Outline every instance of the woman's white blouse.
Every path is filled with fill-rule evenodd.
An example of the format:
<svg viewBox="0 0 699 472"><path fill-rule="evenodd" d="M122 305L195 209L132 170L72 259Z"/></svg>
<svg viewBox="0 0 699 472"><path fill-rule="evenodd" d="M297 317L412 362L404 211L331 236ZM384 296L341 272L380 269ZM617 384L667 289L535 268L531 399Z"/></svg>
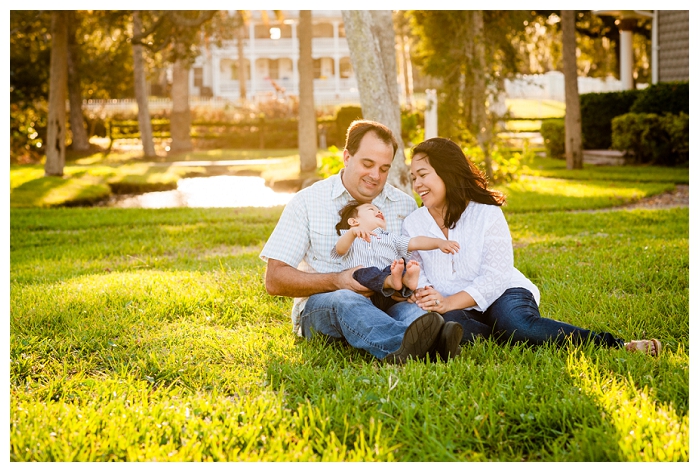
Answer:
<svg viewBox="0 0 699 472"><path fill-rule="evenodd" d="M478 305L470 308L484 311L509 288L520 287L528 289L533 295L538 305L540 300L540 293L537 287L518 270L514 266L513 250L510 231L501 208L497 206L470 202L454 228L448 230L448 239L457 241L460 246L459 252L454 255L444 253L439 250L417 251L412 252L412 258L420 262L421 270L418 287L432 286L445 297L465 290L472 297ZM410 237L429 236L447 240L426 207L421 207L406 217L403 224L402 233Z"/></svg>

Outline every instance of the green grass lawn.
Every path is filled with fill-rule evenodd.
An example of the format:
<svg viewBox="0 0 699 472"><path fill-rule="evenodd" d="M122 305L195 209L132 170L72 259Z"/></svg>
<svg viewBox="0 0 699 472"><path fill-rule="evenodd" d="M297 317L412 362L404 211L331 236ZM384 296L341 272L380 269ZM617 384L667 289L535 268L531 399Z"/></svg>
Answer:
<svg viewBox="0 0 699 472"><path fill-rule="evenodd" d="M558 174L537 180L522 179L504 188L510 199L504 208L513 237L516 266L542 290L542 315L632 339L658 337L665 347L658 359L619 350L508 346L482 341L463 349L461 357L447 363L410 362L403 367L386 365L342 343L300 340L290 330L291 299L269 296L263 286L265 267L258 256L282 209L204 209L14 208L10 210L10 460L15 461L592 461L689 461L689 208L588 213L566 212L569 208L588 209L629 200L673 186L674 180L640 181L634 177L606 182L597 175L572 181Z"/></svg>
<svg viewBox="0 0 699 472"><path fill-rule="evenodd" d="M518 99L506 99L506 106L514 118L542 118L565 117L565 103L554 100Z"/></svg>

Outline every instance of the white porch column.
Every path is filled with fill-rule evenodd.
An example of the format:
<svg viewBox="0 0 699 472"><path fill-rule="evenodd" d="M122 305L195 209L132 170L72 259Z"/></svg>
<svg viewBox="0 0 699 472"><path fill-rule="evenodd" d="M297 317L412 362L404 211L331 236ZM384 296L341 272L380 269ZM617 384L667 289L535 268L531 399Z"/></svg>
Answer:
<svg viewBox="0 0 699 472"><path fill-rule="evenodd" d="M629 90L634 88L633 69L633 27L627 24L625 25L625 22L632 22L635 24L636 20L622 20L619 26L620 32L620 78L623 90ZM628 27L623 29L622 30L623 25Z"/></svg>
<svg viewBox="0 0 699 472"><path fill-rule="evenodd" d="M290 93L298 95L300 93L299 88L299 73L298 69L299 51L299 44L297 34L297 27L298 23L295 21L291 22L290 21L292 33L292 52L291 56L292 62L292 89Z"/></svg>
<svg viewBox="0 0 699 472"><path fill-rule="evenodd" d="M425 89L426 96L425 123L425 139L427 139L438 136L437 105L437 97L435 89Z"/></svg>
<svg viewBox="0 0 699 472"><path fill-rule="evenodd" d="M653 10L652 29L652 51L651 56L652 84L658 83L658 77L659 73L658 64L658 52L659 48L658 43L658 10Z"/></svg>
<svg viewBox="0 0 699 472"><path fill-rule="evenodd" d="M255 42L255 25L252 20L249 25L249 50L250 72L250 86L247 92L249 96L248 99L253 100L254 102L257 91L256 76L256 65Z"/></svg>
<svg viewBox="0 0 699 472"><path fill-rule="evenodd" d="M340 83L340 58L341 60L339 49L339 21L333 21L333 41L334 39L333 47L334 71L335 93L335 97L339 99L341 90Z"/></svg>
<svg viewBox="0 0 699 472"><path fill-rule="evenodd" d="M619 73L622 90L634 89L634 81L633 74L634 70L633 51L633 32L636 26L638 19L645 18L654 18L654 12L646 10L592 10L592 13L598 16L611 16L617 18L617 23L620 35L620 56ZM654 32L656 24L654 19L653 30Z"/></svg>

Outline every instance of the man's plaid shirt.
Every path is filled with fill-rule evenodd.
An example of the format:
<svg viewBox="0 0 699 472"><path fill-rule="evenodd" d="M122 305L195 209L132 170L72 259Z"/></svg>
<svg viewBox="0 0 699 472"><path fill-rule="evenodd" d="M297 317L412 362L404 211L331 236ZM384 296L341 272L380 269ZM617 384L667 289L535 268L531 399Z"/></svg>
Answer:
<svg viewBox="0 0 699 472"><path fill-rule="evenodd" d="M332 259L331 252L339 237L334 226L340 221L339 210L353 198L344 186L341 179L342 172L323 180L298 192L286 206L275 228L260 254L261 260L275 259L306 272L330 273L343 271L341 261ZM418 208L414 198L386 183L383 190L372 202L385 216L388 231L400 234L402 223L406 216ZM307 298L295 298L291 315L294 332L301 336L300 319L299 315L305 306Z"/></svg>

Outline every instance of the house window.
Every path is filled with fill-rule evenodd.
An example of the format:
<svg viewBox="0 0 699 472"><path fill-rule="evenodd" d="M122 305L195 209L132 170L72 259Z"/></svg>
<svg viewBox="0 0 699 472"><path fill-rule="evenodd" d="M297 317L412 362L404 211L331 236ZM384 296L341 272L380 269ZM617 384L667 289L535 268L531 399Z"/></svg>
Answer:
<svg viewBox="0 0 699 472"><path fill-rule="evenodd" d="M322 62L321 64L321 59L313 59L313 75L314 79L320 79L321 77L321 68Z"/></svg>
<svg viewBox="0 0 699 472"><path fill-rule="evenodd" d="M195 67L193 68L194 76L194 86L197 87L202 87L203 83L203 68L201 67Z"/></svg>
<svg viewBox="0 0 699 472"><path fill-rule="evenodd" d="M270 39L276 40L281 38L281 29L277 27L273 27L269 29L270 33Z"/></svg>

